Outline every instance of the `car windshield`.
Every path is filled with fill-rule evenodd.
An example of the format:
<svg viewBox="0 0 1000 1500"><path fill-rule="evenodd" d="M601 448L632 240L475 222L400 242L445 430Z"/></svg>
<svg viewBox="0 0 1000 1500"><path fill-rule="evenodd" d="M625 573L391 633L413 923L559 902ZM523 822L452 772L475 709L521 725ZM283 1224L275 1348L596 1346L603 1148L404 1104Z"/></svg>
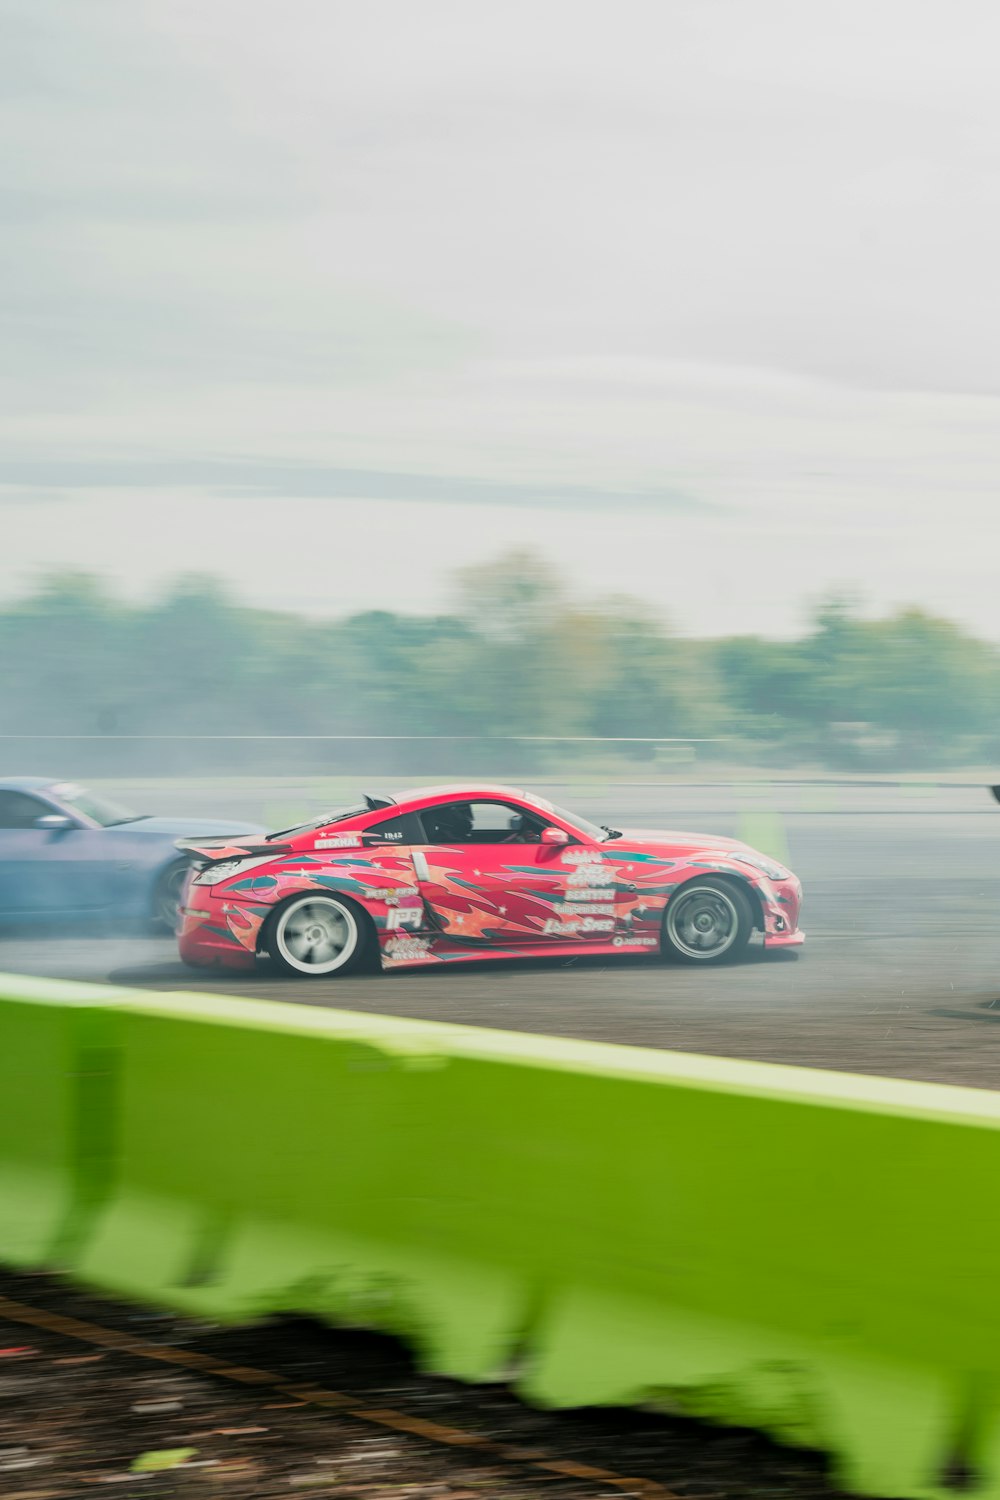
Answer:
<svg viewBox="0 0 1000 1500"><path fill-rule="evenodd" d="M370 810L367 806L362 804L338 809L306 822L268 835L266 841L271 841L322 827L364 814Z"/></svg>
<svg viewBox="0 0 1000 1500"><path fill-rule="evenodd" d="M595 842L606 842L612 831L592 823L581 816L563 809L540 797L531 796L525 799L532 805L554 816Z"/></svg>
<svg viewBox="0 0 1000 1500"><path fill-rule="evenodd" d="M65 806L103 827L108 827L139 820L140 816L125 806L94 793L81 786L69 782L53 786L50 790L53 796Z"/></svg>

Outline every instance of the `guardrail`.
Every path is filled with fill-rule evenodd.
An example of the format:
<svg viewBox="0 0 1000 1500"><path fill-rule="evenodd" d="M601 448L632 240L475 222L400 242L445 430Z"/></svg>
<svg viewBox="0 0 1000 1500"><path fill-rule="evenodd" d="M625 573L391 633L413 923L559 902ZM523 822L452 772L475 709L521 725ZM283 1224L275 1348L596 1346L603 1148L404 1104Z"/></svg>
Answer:
<svg viewBox="0 0 1000 1500"><path fill-rule="evenodd" d="M64 778L197 775L208 776L270 775L278 755L287 774L407 776L416 769L418 781L461 779L470 775L505 781L593 772L603 776L688 775L711 782L733 773L781 781L791 776L811 782L861 779L876 783L911 780L937 782L990 780L990 746L980 746L981 764L951 759L947 745L931 758L920 734L911 744L905 735L894 750L839 738L829 727L797 767L788 765L787 746L745 737L737 723L714 735L598 735L582 733L348 733L172 732L0 731L0 752L23 765L53 766L53 755L61 759Z"/></svg>
<svg viewBox="0 0 1000 1500"><path fill-rule="evenodd" d="M61 1270L118 1295L234 1321L291 1311L402 1335L428 1370L472 1380L510 1378L530 1400L555 1405L646 1403L760 1430L831 1454L839 1482L865 1495L947 1497L947 1466L959 1461L978 1476L965 1494L1000 1496L1000 1310L995 1290L1000 1227L1000 1099L982 1092L243 1000L137 993L0 977L0 1260Z"/></svg>

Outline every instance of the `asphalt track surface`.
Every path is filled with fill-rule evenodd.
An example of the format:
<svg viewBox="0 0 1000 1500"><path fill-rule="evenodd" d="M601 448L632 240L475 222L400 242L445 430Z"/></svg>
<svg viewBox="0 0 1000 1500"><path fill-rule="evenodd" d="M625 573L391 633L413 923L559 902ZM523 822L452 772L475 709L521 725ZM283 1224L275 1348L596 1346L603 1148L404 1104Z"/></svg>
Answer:
<svg viewBox="0 0 1000 1500"><path fill-rule="evenodd" d="M151 988L233 994L491 1027L995 1088L1000 1087L1000 811L979 788L902 793L890 788L739 788L693 787L616 789L572 798L579 811L635 826L685 827L724 834L769 827L773 838L786 841L791 864L804 882L806 945L798 956L751 950L746 960L730 967L691 970L648 958L549 960L470 964L324 981L300 981L263 972L251 976L193 972L180 964L169 939L12 931L0 936L0 970Z"/></svg>

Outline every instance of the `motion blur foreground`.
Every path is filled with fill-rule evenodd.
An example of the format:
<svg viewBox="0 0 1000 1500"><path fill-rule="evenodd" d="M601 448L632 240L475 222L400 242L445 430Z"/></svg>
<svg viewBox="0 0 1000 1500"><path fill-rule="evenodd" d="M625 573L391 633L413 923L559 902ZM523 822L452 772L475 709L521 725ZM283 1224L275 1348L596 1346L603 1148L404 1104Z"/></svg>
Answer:
<svg viewBox="0 0 1000 1500"><path fill-rule="evenodd" d="M742 954L756 928L769 948L799 946L800 881L783 866L738 841L675 832L623 831L590 822L516 788L475 783L421 788L395 798L366 796L362 802L260 841L179 842L201 861L183 896L180 954L187 963L247 967L264 951L289 973L324 978L356 968L374 948L385 968L497 958L662 952L691 963L716 963Z"/></svg>

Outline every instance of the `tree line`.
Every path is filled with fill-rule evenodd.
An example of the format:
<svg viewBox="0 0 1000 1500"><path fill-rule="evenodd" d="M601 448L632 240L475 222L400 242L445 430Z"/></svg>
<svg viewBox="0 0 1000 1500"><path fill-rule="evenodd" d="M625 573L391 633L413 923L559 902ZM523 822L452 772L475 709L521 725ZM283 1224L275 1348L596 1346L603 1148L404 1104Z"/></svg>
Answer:
<svg viewBox="0 0 1000 1500"><path fill-rule="evenodd" d="M181 578L159 601L126 603L94 575L59 575L0 611L0 735L26 737L2 742L7 771L58 768L74 774L225 771L258 774L328 769L509 774L565 767L670 769L707 761L768 767L824 767L840 771L945 769L1000 760L1000 651L915 606L878 619L865 618L849 598L826 599L798 640L776 641L753 635L697 640L673 631L652 611L627 596L580 604L545 562L532 554L513 553L456 575L453 608L430 618L377 609L321 620L246 606L209 577ZM335 743L308 736L353 737ZM286 743L259 737L302 736Z"/></svg>

